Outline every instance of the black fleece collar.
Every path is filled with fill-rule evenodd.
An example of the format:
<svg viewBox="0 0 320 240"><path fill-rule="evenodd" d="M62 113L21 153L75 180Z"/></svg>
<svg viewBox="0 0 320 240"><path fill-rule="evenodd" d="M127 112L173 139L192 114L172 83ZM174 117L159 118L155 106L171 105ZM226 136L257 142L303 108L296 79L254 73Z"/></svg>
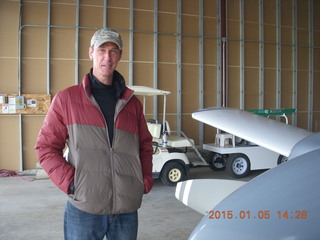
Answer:
<svg viewBox="0 0 320 240"><path fill-rule="evenodd" d="M116 95L117 100L122 98L122 95L126 88L125 84L125 80L121 74L119 72L115 70L113 76L113 82L111 86L110 85L106 85L100 82L93 74L93 68L90 69L89 75L91 88L104 88L104 89L108 88L113 87Z"/></svg>

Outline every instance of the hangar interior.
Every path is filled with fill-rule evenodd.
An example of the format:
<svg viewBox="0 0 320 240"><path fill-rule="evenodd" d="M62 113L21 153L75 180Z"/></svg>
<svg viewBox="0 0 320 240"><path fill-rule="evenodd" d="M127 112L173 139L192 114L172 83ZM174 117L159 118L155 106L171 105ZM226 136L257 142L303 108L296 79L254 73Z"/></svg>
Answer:
<svg viewBox="0 0 320 240"><path fill-rule="evenodd" d="M34 151L35 141L51 100L57 92L69 86L79 83L92 66L88 56L89 41L92 35L99 27L110 27L116 29L122 36L124 43L122 58L117 70L125 77L128 85L142 85L172 91L167 100L167 117L172 129L182 131L198 144L213 141L215 129L198 122L191 117L191 113L202 108L225 106L247 110L281 108L295 108L297 112L290 117L289 124L315 132L320 131L320 97L319 93L320 85L320 14L320 1L314 0L20 0L0 0L0 69L2 77L0 84L0 96L23 96L40 104L38 109L26 108L10 113L4 111L5 102L0 102L0 169L22 170L35 168L37 160ZM162 101L153 100L147 102L146 118L161 118Z"/></svg>

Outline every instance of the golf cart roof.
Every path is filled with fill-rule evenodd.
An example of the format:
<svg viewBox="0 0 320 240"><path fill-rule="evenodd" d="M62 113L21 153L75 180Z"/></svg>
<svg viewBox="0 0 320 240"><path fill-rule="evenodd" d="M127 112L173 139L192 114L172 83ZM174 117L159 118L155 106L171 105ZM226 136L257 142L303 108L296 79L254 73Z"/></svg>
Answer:
<svg viewBox="0 0 320 240"><path fill-rule="evenodd" d="M158 89L145 86L129 86L127 87L133 90L135 95L146 96L166 95L170 94L170 91L166 91Z"/></svg>

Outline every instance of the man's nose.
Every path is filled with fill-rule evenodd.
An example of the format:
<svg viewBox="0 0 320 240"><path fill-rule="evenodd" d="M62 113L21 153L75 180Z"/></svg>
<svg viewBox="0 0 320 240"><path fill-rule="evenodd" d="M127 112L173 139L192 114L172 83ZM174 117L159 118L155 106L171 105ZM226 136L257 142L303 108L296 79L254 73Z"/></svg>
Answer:
<svg viewBox="0 0 320 240"><path fill-rule="evenodd" d="M109 59L111 58L111 52L110 51L106 51L104 55L104 58Z"/></svg>

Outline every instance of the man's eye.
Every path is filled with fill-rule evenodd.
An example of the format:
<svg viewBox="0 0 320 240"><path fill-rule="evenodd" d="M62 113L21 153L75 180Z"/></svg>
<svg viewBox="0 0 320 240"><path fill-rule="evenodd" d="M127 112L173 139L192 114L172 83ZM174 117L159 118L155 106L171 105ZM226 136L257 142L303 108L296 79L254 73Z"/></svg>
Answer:
<svg viewBox="0 0 320 240"><path fill-rule="evenodd" d="M112 54L118 54L119 52L119 50L118 49L114 49L110 51Z"/></svg>

